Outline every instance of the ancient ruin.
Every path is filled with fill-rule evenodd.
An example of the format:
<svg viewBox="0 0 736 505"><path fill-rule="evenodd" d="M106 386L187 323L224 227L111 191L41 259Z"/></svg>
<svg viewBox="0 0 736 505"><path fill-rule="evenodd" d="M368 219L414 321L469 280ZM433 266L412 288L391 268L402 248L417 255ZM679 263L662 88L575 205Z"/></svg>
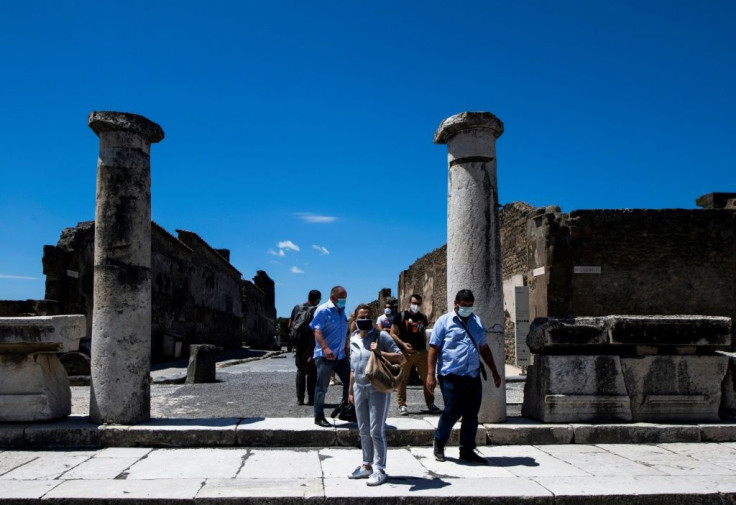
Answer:
<svg viewBox="0 0 736 505"><path fill-rule="evenodd" d="M0 317L0 422L44 421L67 416L71 413L71 400L70 383L57 354L78 349L80 339L85 335L85 317L78 315L65 316L24 317L10 318Z"/></svg>
<svg viewBox="0 0 736 505"><path fill-rule="evenodd" d="M500 229L498 215L498 197L495 141L503 132L503 123L489 112L465 112L445 119L435 133L434 142L438 144L447 144L448 158L447 269L447 309L452 311L454 296L460 289L471 289L475 297L475 312L485 324L487 341L503 381L500 388L487 387L483 389L483 400L478 417L480 422L503 422L506 416L505 387L504 383L503 300L501 265Z"/></svg>

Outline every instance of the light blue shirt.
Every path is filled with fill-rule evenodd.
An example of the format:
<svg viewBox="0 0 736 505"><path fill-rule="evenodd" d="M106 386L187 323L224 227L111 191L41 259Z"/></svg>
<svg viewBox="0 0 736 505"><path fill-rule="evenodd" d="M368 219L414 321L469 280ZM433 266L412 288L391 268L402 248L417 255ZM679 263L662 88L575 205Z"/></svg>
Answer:
<svg viewBox="0 0 736 505"><path fill-rule="evenodd" d="M336 359L339 360L346 357L345 344L348 328L348 321L345 313L345 309L338 309L332 301L330 299L325 303L320 305L315 311L312 322L309 325L312 330L321 330L325 343L332 351ZM322 348L315 341L314 358L325 357Z"/></svg>
<svg viewBox="0 0 736 505"><path fill-rule="evenodd" d="M486 344L485 330L480 319L476 314L472 314L465 324L472 335L477 347L473 342L463 326L462 321L454 310L439 317L434 326L429 344L439 348L437 364L437 375L444 376L450 374L475 377L479 376L480 356L478 348Z"/></svg>

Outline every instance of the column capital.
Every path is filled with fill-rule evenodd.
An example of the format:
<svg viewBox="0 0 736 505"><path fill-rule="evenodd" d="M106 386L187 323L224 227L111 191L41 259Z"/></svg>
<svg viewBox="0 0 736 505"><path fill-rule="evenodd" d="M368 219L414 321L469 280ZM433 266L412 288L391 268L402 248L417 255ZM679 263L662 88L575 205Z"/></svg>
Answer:
<svg viewBox="0 0 736 505"><path fill-rule="evenodd" d="M470 111L457 114L443 120L436 132L434 136L434 144L445 144L461 131L481 129L488 129L492 131L495 138L500 137L504 130L504 126L503 122L490 112L473 112Z"/></svg>
<svg viewBox="0 0 736 505"><path fill-rule="evenodd" d="M137 134L150 143L156 143L161 141L164 137L163 129L156 123L142 116L130 113L110 111L92 111L88 117L88 126L99 136L102 132L117 131L125 131Z"/></svg>

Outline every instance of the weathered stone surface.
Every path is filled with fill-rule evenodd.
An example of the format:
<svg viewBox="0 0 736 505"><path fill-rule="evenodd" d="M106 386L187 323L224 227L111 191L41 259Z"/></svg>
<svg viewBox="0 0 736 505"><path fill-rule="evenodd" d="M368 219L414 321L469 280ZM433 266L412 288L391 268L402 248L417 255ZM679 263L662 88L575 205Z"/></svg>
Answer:
<svg viewBox="0 0 736 505"><path fill-rule="evenodd" d="M728 364L728 356L681 356L661 355L663 356L621 357L621 364L627 389L631 398L631 408L633 421L715 421L719 419L718 413L721 402L721 386Z"/></svg>
<svg viewBox="0 0 736 505"><path fill-rule="evenodd" d="M150 418L151 304L151 213L150 143L161 141L164 133L157 124L134 114L103 111L90 113L89 125L100 138L97 177L97 193L95 219L94 296L92 331L92 387L90 415L96 422L130 424L144 421Z"/></svg>
<svg viewBox="0 0 736 505"><path fill-rule="evenodd" d="M132 426L116 425L106 425L100 427L102 445L110 447L207 447L232 446L237 444L236 429L241 419L227 418L217 418L215 419L171 419L153 420Z"/></svg>
<svg viewBox="0 0 736 505"><path fill-rule="evenodd" d="M495 139L503 132L502 123L492 114L485 112L465 112L444 120L435 136L435 143L446 143L448 156L447 253L447 284L448 310L452 309L455 294L462 289L471 289L475 298L475 312L484 323L486 330L485 338L494 358L496 367L501 375L502 383L500 388L486 387L483 391L483 399L478 417L480 422L502 422L506 419L504 375L504 314L496 157Z"/></svg>
<svg viewBox="0 0 736 505"><path fill-rule="evenodd" d="M187 371L186 384L206 383L212 383L216 382L216 357L217 347L213 345L203 344L190 346L190 354Z"/></svg>
<svg viewBox="0 0 736 505"><path fill-rule="evenodd" d="M535 364L529 367L524 393L524 402L522 406L522 415L547 422L630 421L632 416L619 358L615 356L586 356L576 355L556 356L540 355L535 357Z"/></svg>
<svg viewBox="0 0 736 505"><path fill-rule="evenodd" d="M701 431L699 426L648 424L637 424L574 425L574 444L646 444L680 442L701 442Z"/></svg>
<svg viewBox="0 0 736 505"><path fill-rule="evenodd" d="M78 350L79 342L86 334L86 319L84 315L56 315L54 316L13 317L0 317L0 352L29 352L46 350L48 352L68 352Z"/></svg>
<svg viewBox="0 0 736 505"><path fill-rule="evenodd" d="M285 447L296 446L327 446L336 445L337 439L335 428L321 428L316 426L311 418L253 418L244 420L238 426L236 430L238 446L281 446Z"/></svg>
<svg viewBox="0 0 736 505"><path fill-rule="evenodd" d="M55 354L34 353L29 355L23 354L0 354L0 421L7 422L40 421L54 419L66 416L71 413L71 392L66 372Z"/></svg>
<svg viewBox="0 0 736 505"><path fill-rule="evenodd" d="M521 444L525 445L570 444L573 440L574 431L571 425L559 425L547 424L541 425L519 424L512 425L504 424L489 424L485 426L489 445L517 445Z"/></svg>
<svg viewBox="0 0 736 505"><path fill-rule="evenodd" d="M52 424L48 423L30 425L24 431L24 449L65 449L98 448L102 446L99 427L91 422L87 417L72 416Z"/></svg>
<svg viewBox="0 0 736 505"><path fill-rule="evenodd" d="M719 353L729 357L729 362L727 372L722 383L722 395L720 413L723 418L726 419L736 420L736 354L732 353Z"/></svg>
<svg viewBox="0 0 736 505"><path fill-rule="evenodd" d="M636 352L638 346L656 346L659 350L663 347L674 350L680 347L694 347L704 350L729 349L731 345L731 318L693 315L654 316L620 315L602 317L558 318L537 318L532 323L527 341L532 352L539 354L570 352L577 354L586 353L586 348L591 348L590 352L602 354L617 354L629 349L628 353Z"/></svg>

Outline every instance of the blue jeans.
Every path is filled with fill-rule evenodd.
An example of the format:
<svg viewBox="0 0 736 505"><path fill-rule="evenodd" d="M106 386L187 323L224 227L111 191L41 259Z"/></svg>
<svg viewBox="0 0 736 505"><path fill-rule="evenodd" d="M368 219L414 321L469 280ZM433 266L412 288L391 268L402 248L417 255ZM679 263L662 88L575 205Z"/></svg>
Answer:
<svg viewBox="0 0 736 505"><path fill-rule="evenodd" d="M324 418L324 403L326 394L329 384L330 375L333 370L340 379L343 386L342 402L347 402L350 377L350 362L348 357L338 360L328 360L322 357L316 357L315 362L317 370L317 380L315 389L314 406L314 418L319 419Z"/></svg>
<svg viewBox="0 0 736 505"><path fill-rule="evenodd" d="M475 450L476 444L475 440L478 424L478 415L482 398L482 385L480 377L473 377L450 374L445 376L437 376L443 397L444 409L439 419L438 427L433 438L444 445L447 441L454 425L462 416L460 436L460 452Z"/></svg>

